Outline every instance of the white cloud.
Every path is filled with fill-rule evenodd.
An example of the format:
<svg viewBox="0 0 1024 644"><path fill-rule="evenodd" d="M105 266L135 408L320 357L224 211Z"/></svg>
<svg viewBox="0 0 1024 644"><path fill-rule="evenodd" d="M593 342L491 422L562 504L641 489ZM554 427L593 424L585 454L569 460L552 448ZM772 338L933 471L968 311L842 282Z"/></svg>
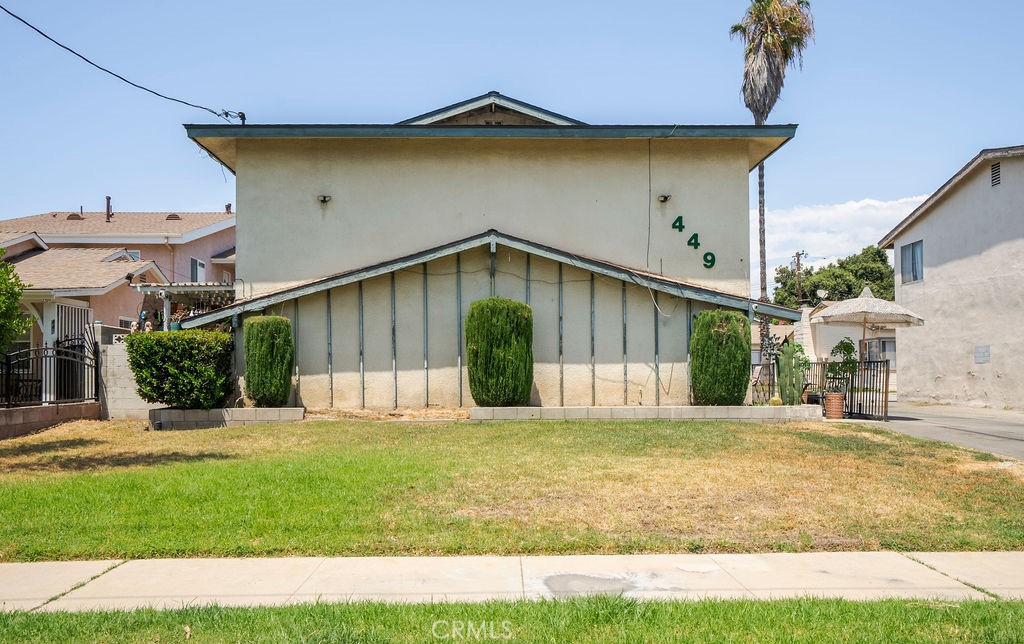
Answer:
<svg viewBox="0 0 1024 644"><path fill-rule="evenodd" d="M769 293L774 289L773 278L776 267L790 264L795 253L802 250L808 252L806 263L819 268L855 253L867 246L874 244L927 198L927 194L888 201L866 199L838 204L800 206L783 210L768 210L766 214L766 250ZM756 267L758 262L757 209L751 211L751 251L752 259L751 294L755 296L760 292Z"/></svg>

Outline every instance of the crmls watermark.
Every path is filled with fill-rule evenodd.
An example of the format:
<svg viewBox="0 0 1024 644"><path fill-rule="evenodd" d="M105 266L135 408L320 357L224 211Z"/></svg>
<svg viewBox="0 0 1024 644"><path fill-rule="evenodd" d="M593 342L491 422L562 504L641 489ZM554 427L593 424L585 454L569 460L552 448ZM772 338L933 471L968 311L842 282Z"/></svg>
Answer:
<svg viewBox="0 0 1024 644"><path fill-rule="evenodd" d="M487 620L477 622L460 620L448 620L442 619L434 621L431 628L431 634L435 639L446 640L510 640L513 636L511 621L504 621L498 622Z"/></svg>

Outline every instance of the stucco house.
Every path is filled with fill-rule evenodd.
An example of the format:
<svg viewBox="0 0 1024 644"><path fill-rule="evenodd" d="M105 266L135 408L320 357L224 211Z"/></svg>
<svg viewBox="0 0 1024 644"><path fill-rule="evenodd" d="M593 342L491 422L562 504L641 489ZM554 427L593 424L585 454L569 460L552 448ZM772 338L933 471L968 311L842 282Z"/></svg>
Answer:
<svg viewBox="0 0 1024 644"><path fill-rule="evenodd" d="M464 321L470 302L494 294L525 301L534 309L535 405L685 405L688 401L688 345L693 316L708 308L727 307L750 314L760 308L777 318L798 320L797 311L749 300L748 172L792 138L797 126L592 125L492 92L391 125L185 125L188 136L237 175L237 299L233 305L186 321L185 328L269 311L292 319L297 343L297 402L308 407L407 407L472 405L464 361Z"/></svg>
<svg viewBox="0 0 1024 644"><path fill-rule="evenodd" d="M46 285L57 290L76 289L82 285L74 280L83 272L92 271L95 257L102 264L108 263L107 257L119 253L116 261L148 262L155 270L136 271L136 282L163 284L170 282L214 282L232 284L234 280L234 233L235 215L228 204L223 212L87 212L83 211L51 212L0 221L0 235L21 241L7 252L8 260L34 244L33 239L42 243L49 252L30 261L31 265L52 264L55 268L47 274ZM90 318L109 326L129 328L143 310L162 312L163 304L127 286L123 273L119 276L126 287L111 293L90 295ZM73 257L83 257L81 272L72 262ZM30 279L23 275L22 279L37 288L38 276ZM72 250L93 252L65 253ZM107 266L100 273L106 276ZM26 264L18 271L28 270Z"/></svg>
<svg viewBox="0 0 1024 644"><path fill-rule="evenodd" d="M896 330L900 350L898 393L901 400L1024 408L1024 344L1017 330L1024 307L1024 146L984 149L879 241L879 247L894 250L897 302L925 318L927 326Z"/></svg>
<svg viewBox="0 0 1024 644"><path fill-rule="evenodd" d="M95 320L114 319L124 310L134 310L138 296L128 283L138 278L156 282L166 282L166 278L154 261L133 258L125 248L52 248L36 233L0 232L0 248L5 249L4 260L10 262L21 280L27 284L20 303L25 314L33 321L32 327L9 350L56 345L71 338L81 337Z"/></svg>

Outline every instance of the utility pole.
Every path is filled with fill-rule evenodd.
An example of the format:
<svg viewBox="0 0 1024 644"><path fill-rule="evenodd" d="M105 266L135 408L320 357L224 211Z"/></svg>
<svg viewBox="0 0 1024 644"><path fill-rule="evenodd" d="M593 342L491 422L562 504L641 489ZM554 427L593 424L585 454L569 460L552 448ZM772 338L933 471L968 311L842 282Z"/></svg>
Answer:
<svg viewBox="0 0 1024 644"><path fill-rule="evenodd" d="M799 251L794 254L797 286L797 299L798 305L803 301L801 281L801 259L806 257L809 255L804 251Z"/></svg>

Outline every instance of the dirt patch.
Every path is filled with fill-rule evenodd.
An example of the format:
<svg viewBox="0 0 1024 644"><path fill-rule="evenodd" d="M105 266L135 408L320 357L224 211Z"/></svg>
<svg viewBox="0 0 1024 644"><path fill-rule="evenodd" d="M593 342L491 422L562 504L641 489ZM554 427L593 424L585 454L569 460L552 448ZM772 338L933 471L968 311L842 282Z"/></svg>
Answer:
<svg viewBox="0 0 1024 644"><path fill-rule="evenodd" d="M305 419L316 420L354 420L377 421L420 421L424 420L433 421L468 420L471 412L466 408L440 407L430 407L426 408L411 408L392 410L366 409L307 409Z"/></svg>

